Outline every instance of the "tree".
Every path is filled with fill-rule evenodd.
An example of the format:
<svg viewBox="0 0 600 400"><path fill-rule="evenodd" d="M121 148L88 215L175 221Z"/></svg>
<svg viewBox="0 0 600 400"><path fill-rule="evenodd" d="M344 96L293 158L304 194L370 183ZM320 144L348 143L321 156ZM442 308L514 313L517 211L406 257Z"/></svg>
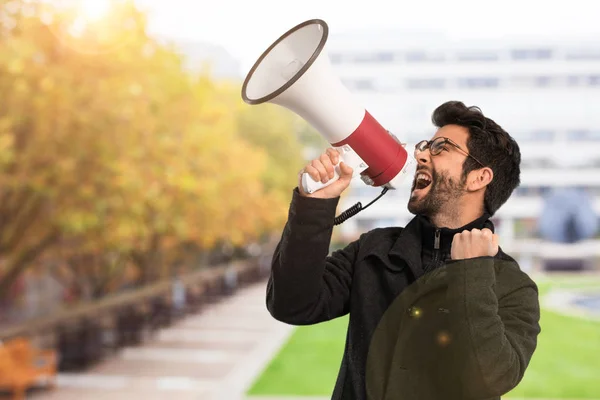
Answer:
<svg viewBox="0 0 600 400"><path fill-rule="evenodd" d="M77 264L90 262L90 276L99 276L100 271L111 271L101 279L109 282L133 259L145 281L169 276L167 257L191 242L202 251L222 240L240 245L282 225L300 161L300 147L290 133L293 121L286 114L245 107L231 87L212 82L206 74L193 74L185 70L182 58L167 45L161 44L147 35L145 17L130 3L117 3L106 22L80 27L72 10L52 9L44 2L0 2L3 25L0 29L0 95L4 101L0 113L0 255L6 260L6 271L0 279L0 294L41 254L50 254ZM87 271L78 266L77 274ZM267 117L270 125L262 125Z"/></svg>

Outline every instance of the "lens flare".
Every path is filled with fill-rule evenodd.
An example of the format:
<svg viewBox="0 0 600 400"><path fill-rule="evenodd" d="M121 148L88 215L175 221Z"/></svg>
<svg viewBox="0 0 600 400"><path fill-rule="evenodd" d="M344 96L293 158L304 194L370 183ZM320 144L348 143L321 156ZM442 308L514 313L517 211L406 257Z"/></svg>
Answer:
<svg viewBox="0 0 600 400"><path fill-rule="evenodd" d="M86 20L90 22L96 22L106 17L108 14L111 7L112 0L80 0L79 8L82 17Z"/></svg>
<svg viewBox="0 0 600 400"><path fill-rule="evenodd" d="M55 0L52 2L48 2L43 13L43 20L48 28L61 43L65 47L82 54L95 55L110 53L124 47L135 40L136 35L141 31L140 25L144 19L139 17L139 13L132 0Z"/></svg>

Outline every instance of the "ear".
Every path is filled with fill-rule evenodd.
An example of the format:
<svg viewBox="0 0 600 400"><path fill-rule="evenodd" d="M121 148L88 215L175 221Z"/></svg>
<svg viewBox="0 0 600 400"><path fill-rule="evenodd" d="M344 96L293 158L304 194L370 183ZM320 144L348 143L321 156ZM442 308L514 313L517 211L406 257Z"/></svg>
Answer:
<svg viewBox="0 0 600 400"><path fill-rule="evenodd" d="M467 177L467 191L475 192L480 190L486 187L493 179L493 173L492 169L488 167L485 167L480 169L474 170L469 173Z"/></svg>

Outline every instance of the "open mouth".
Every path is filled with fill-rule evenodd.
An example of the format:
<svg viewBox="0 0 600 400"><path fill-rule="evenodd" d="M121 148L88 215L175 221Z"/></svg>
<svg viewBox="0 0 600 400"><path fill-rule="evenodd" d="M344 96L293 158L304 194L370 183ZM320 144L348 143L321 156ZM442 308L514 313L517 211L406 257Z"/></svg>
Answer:
<svg viewBox="0 0 600 400"><path fill-rule="evenodd" d="M415 178L413 185L412 191L419 190L421 190L427 187L431 184L432 180L429 176L423 173L418 173Z"/></svg>

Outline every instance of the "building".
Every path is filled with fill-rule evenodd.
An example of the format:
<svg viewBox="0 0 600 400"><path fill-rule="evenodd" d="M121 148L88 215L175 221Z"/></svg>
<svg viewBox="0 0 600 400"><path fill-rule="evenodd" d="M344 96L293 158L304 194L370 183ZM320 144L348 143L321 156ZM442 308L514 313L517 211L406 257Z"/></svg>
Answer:
<svg viewBox="0 0 600 400"><path fill-rule="evenodd" d="M495 219L505 250L522 251L526 242L531 250L540 236L538 220L543 212L558 215L562 210L546 206L548 197L557 189L565 189L568 194L584 192L591 201L591 210L576 223L596 231L600 207L600 52L598 41L560 38L506 38L482 41L453 40L440 34L413 34L393 32L364 32L360 34L333 35L329 40L327 51L337 74L375 118L404 142L408 142L407 149L412 152L415 143L434 134L435 128L431 122L431 113L440 104L449 100L459 100L468 105L475 105L505 128L519 143L522 155L522 183L513 196L496 214ZM399 191L390 191L376 203L341 225L339 232L347 239L355 238L360 233L378 226L404 225L413 217L406 209L411 182L407 182ZM347 209L358 201L364 205L380 194L380 189L367 186L357 179L341 204L341 209ZM562 231L565 224L558 222L550 230ZM553 234L547 232L541 237L547 239Z"/></svg>

